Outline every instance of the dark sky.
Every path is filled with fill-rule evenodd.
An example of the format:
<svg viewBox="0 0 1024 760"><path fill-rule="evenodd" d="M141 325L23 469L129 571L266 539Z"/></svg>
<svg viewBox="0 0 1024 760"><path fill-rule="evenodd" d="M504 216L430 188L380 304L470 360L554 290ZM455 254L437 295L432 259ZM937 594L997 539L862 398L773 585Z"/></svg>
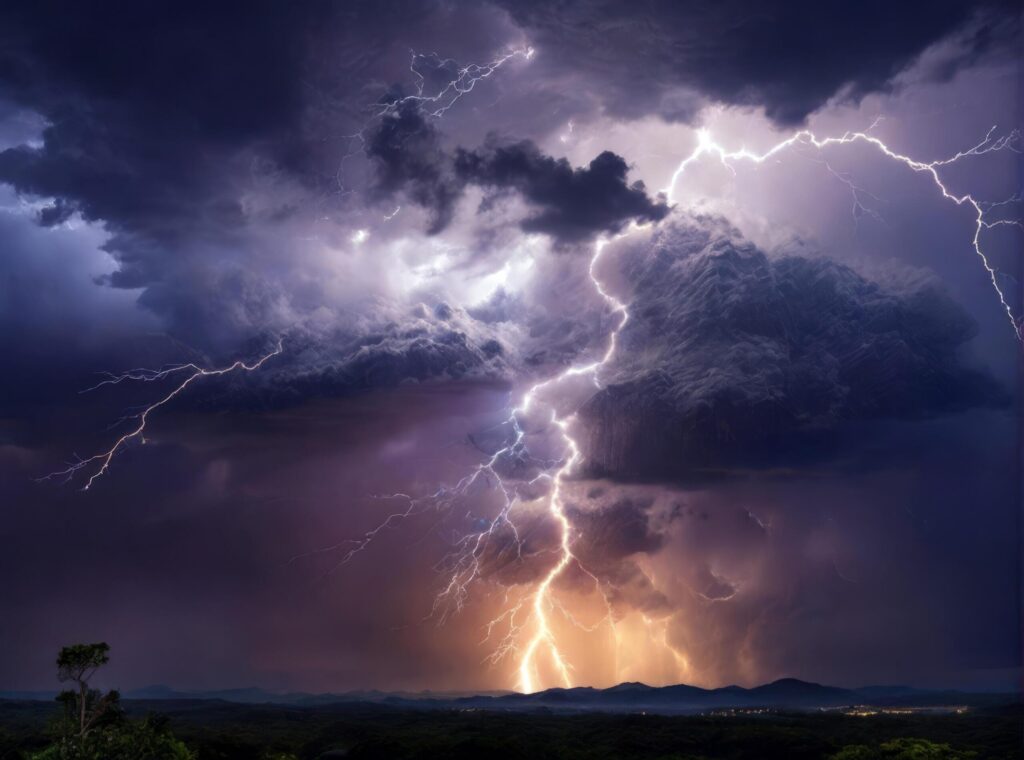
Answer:
<svg viewBox="0 0 1024 760"><path fill-rule="evenodd" d="M0 328L0 690L51 688L54 652L64 643L106 639L114 648L108 685L318 690L519 688L629 681L745 686L787 676L851 686L880 683L1011 689L1020 683L1020 397L1021 105L1019 4L992 2L571 2L380 0L307 3L5 3L0 12ZM281 351L256 370L200 378L155 411L84 492L100 461L60 479L39 478L108 449L192 370L83 389L131 368L222 367L267 356L280 341ZM818 139L862 132L855 142L817 147L805 137L763 159L762 154L806 128ZM968 152L936 170L953 203L923 165ZM976 209L984 221L975 251Z"/></svg>

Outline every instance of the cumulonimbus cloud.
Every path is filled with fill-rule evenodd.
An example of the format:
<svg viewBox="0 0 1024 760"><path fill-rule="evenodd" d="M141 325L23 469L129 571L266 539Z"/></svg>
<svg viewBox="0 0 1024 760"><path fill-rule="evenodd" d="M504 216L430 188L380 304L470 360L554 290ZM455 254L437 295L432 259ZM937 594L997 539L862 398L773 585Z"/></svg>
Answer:
<svg viewBox="0 0 1024 760"><path fill-rule="evenodd" d="M790 464L803 454L822 453L831 435L843 421L892 418L911 419L1006 403L1006 395L989 375L965 362L960 348L976 334L975 321L935 282L923 281L901 287L881 285L832 260L791 255L771 257L743 239L721 219L695 218L667 224L620 257L633 290L630 321L620 336L620 350L601 390L581 410L587 428L586 459L591 472L630 479L686 477L700 471L777 462L783 453Z"/></svg>

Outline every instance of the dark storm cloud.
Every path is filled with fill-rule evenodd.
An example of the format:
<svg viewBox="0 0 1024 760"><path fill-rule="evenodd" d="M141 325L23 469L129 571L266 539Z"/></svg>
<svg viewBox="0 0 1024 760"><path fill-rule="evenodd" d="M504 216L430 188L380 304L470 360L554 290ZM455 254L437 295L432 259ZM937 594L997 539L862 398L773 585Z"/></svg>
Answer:
<svg viewBox="0 0 1024 760"><path fill-rule="evenodd" d="M975 321L933 281L883 286L830 259L793 256L770 258L719 220L698 218L654 232L648 244L625 252L623 263L634 288L630 321L622 332L617 360L604 388L582 410L588 427L587 460L592 471L626 478L677 477L705 469L784 462L789 466L809 455L822 456L833 433L843 421L891 418L915 419L1007 402L1007 398L989 375L966 364L961 349L975 334Z"/></svg>
<svg viewBox="0 0 1024 760"><path fill-rule="evenodd" d="M35 214L42 225L60 225L79 215L103 227L117 267L101 277L108 286L143 289L138 303L159 316L174 336L209 351L233 351L242 340L302 319L328 299L308 286L307 262L294 256L295 237L341 204L336 169L349 144L341 138L365 124L367 110L393 82L411 83L407 49L437 49L459 61L489 61L497 52L537 37L538 55L523 70L539 92L562 89L559 72L574 64L581 88L619 98L627 90L643 100L649 86L664 89L678 60L657 64L658 52L680 28L702 30L697 40L717 51L697 60L695 88L708 97L731 98L714 77L744 78L761 36L750 29L773 29L782 22L740 24L721 52L706 24L746 15L686 6L687 24L679 24L674 8L623 6L622 23L606 29L603 6L579 5L562 9L566 19L593 17L592 32L603 36L589 53L581 35L550 27L547 11L516 6L508 12L489 4L410 2L282 5L269 3L219 5L212 9L198 3L106 5L101 13L72 3L5 3L0 21L0 110L37 116L43 131L0 152L0 178L21 192L53 200ZM491 141L452 157L414 113L402 111L371 137L369 148L378 168L371 198L402 192L431 212L430 231L444 228L466 183L481 186L493 203L508 193L532 207L521 226L567 243L620 227L630 219L653 220L665 215L665 206L627 179L626 160L606 152L580 169L545 154L531 142ZM452 61L427 55L421 60L426 86L435 87L451 74ZM828 66L799 66L784 81L796 91ZM924 33L955 10L952 5L905 32L908 40ZM445 129L457 136L464 127L457 108L446 116ZM656 43L650 48L633 44L643 23ZM997 46L980 30L971 50ZM751 103L770 92L755 76ZM689 99L670 92L654 110ZM487 83L518 80L511 67ZM665 24L646 23L644 13L665 13ZM783 47L787 55L800 49L794 32ZM609 56L610 66L594 66L594 50Z"/></svg>
<svg viewBox="0 0 1024 760"><path fill-rule="evenodd" d="M539 60L551 77L567 76L592 92L611 114L633 118L656 112L668 119L690 120L696 111L677 105L687 90L725 104L760 107L778 124L797 124L837 94L855 100L868 93L888 88L891 78L915 59L929 45L957 30L976 14L985 20L974 41L964 49L961 62L950 61L952 67L974 60L982 52L1004 44L1012 35L1006 33L1007 17L1012 26L1015 4L1007 2L976 3L965 0L942 0L923 6L916 3L893 3L882 0L854 3L813 0L728 0L721 2L654 0L626 3L603 0L558 3L500 0L541 52Z"/></svg>
<svg viewBox="0 0 1024 760"><path fill-rule="evenodd" d="M612 113L682 112L692 117L691 97L670 90L680 84L711 100L765 105L777 120L796 120L848 81L857 94L878 86L919 49L968 17L973 5L945 2L919 15L909 7L823 7L806 3L696 5L582 3L546 8L539 6L394 1L389 3L219 4L215 9L199 3L106 4L100 12L70 2L6 3L0 15L0 100L46 121L41 143L23 143L0 152L0 179L27 193L55 199L38 217L44 225L65 222L74 210L106 227L119 267L105 279L110 285L150 289L141 302L195 338L202 330L219 331L228 312L252 314L252 321L268 321L266 298L248 299L260 290L264 266L250 266L246 252L263 225L277 225L338 192L335 170L347 144L341 138L364 123L366 110L393 81L409 81L408 48L438 49L460 61L489 59L495 52L536 37L539 52L528 73L540 93L563 87L559 77L570 70L579 80L564 85L605 96ZM388 125L399 131L375 147L392 171L379 174L378 195L403 189L434 213L431 229L444 227L462 182L476 182L496 192L515 191L538 211L523 226L568 241L620 226L628 219L657 219L664 207L626 182L624 161L605 153L580 170L544 155L530 143L493 144L464 156L462 177L438 163L437 146L406 134L410 125L401 121ZM980 26L966 48L976 54L999 46L1001 25ZM246 196L254 176L296 186L253 203ZM451 61L423 56L427 86L438 84L451 69ZM209 306L223 282L222 308ZM394 140L410 136L408 153Z"/></svg>
<svg viewBox="0 0 1024 760"><path fill-rule="evenodd" d="M247 341L225 359L219 361L161 335L134 335L120 340L117 353L112 350L99 360L67 348L51 335L37 331L32 338L60 348L45 366L48 375L60 376L58 395L67 400L106 376L110 366L122 367L134 360L147 368L190 362L203 367L221 367L239 359L249 363L274 351L280 338L281 352L268 359L258 372L233 372L220 377L205 377L172 403L176 412L243 413L297 408L322 399L354 397L368 392L418 386L471 385L506 388L513 371L505 345L488 326L443 303L431 309L422 304L389 320L346 330L335 328L319 331L299 326L278 336L262 335ZM40 418L48 416L43 390L54 394L54 388L27 387L17 379L0 377L0 391L8 391L0 402L0 410L15 441L36 443L42 436ZM17 342L0 339L0 348L14 353L19 362ZM141 394L138 403L151 403L153 394ZM118 390L129 397L133 390L122 385ZM108 426L109 419L96 425Z"/></svg>
<svg viewBox="0 0 1024 760"><path fill-rule="evenodd" d="M580 531L578 554L590 564L597 562L614 562L637 553L655 551L661 546L663 537L651 527L649 514L652 504L651 498L621 496L608 503L601 503L599 495L597 503L592 499L580 505L570 504L566 510L574 527Z"/></svg>
<svg viewBox="0 0 1024 760"><path fill-rule="evenodd" d="M612 567L601 579L607 584L607 599L617 614L621 615L634 610L639 610L646 614L661 617L672 613L673 605L666 595L655 587L650 578L635 561L625 560Z"/></svg>
<svg viewBox="0 0 1024 760"><path fill-rule="evenodd" d="M398 321L391 321L359 333L337 334L292 333L285 337L287 352L258 377L240 378L240 383L223 394L210 396L206 402L247 406L277 406L305 401L311 398L344 396L377 388L392 388L402 384L446 380L504 380L509 373L504 347L486 327L461 311L440 303L433 311L421 306Z"/></svg>
<svg viewBox="0 0 1024 760"><path fill-rule="evenodd" d="M462 183L454 176L450 158L442 147L438 132L425 118L418 106L413 101L407 101L383 118L367 138L365 150L375 169L375 181L371 188L372 194L378 198L391 198L400 194L427 210L432 217L427 231L434 235L447 227L451 220L456 202L463 192Z"/></svg>
<svg viewBox="0 0 1024 760"><path fill-rule="evenodd" d="M267 336L288 335L287 357L268 372L272 401L418 380L494 374L489 366L502 349L491 335L478 334L472 319L462 326L411 313L408 304L397 304L370 267L349 266L348 277L365 283L358 307L317 286L339 276L332 263L299 253L296 236L308 235L314 216L340 208L323 202L326 187L337 197L336 167L347 142L339 138L366 120L366 109L391 82L408 78L408 45L437 44L456 55L483 61L506 42L494 11L402 0L382 8L375 3L243 4L159 3L143 9L131 3L109 4L100 11L62 3L12 3L0 10L0 138L0 180L40 206L29 215L61 239L85 228L90 244L112 254L115 265L76 279L79 291L64 300L101 303L95 283L139 292L115 300L135 303L159 317L117 315L125 331L163 329L196 349L173 355L209 365L267 350ZM14 279L42 258L43 235L9 235L3 274ZM52 298L25 293L19 319L47 325L56 312ZM38 354L36 330L7 336L7 357L15 364ZM352 234L341 226L324 231L324 248L344 247ZM450 74L451 62L429 59L419 68L435 81ZM446 43L454 14L472 41ZM140 357L112 358L105 350L100 364L134 367ZM241 381L239 392L248 399L258 389ZM86 327L81 320L63 327L68 335Z"/></svg>
<svg viewBox="0 0 1024 760"><path fill-rule="evenodd" d="M618 231L629 221L659 221L669 212L663 200L651 200L642 181L627 184L628 165L623 158L609 151L602 152L585 168L573 168L567 160L546 156L530 141L504 145L493 137L478 151L459 150L456 157L456 173L470 182L488 188L516 190L530 204L539 210L520 224L524 230L548 234L560 242L573 242L590 237L596 233Z"/></svg>
<svg viewBox="0 0 1024 760"><path fill-rule="evenodd" d="M567 487L572 494L568 498L566 512L573 526L573 554L578 563L559 583L564 587L586 594L594 592L596 580L607 602L621 615L639 609L647 613L668 614L671 604L635 560L641 555L654 555L664 547L673 516L650 495L625 493L617 488L580 488L586 484L580 483ZM560 536L557 524L545 509L524 518L521 512L514 515L517 526L515 531L502 525L491 533L479 556L482 576L504 587L520 586L538 581L550 572L556 562Z"/></svg>
<svg viewBox="0 0 1024 760"><path fill-rule="evenodd" d="M199 346L235 350L237 339L270 327L283 295L270 286L262 267L246 261L252 249L244 235L252 219L243 202L253 158L258 153L276 166L296 168L303 154L296 139L301 129L303 52L299 41L324 13L315 4L293 9L271 3L224 4L212 9L200 3L110 4L98 10L74 3L6 3L0 13L0 99L42 117L42 133L0 152L0 178L22 194L51 200L36 216L41 225L53 227L78 217L92 223L94 244L112 254L116 265L95 279L114 288L147 289L134 297L177 337ZM8 253L12 257L36 257L39 252L20 245Z"/></svg>
<svg viewBox="0 0 1024 760"><path fill-rule="evenodd" d="M76 397L78 391L94 382L96 372L114 366L135 366L142 363L180 360L185 355L177 345L169 353L156 350L159 339L148 340L148 349L137 339L139 334L158 330L156 320L137 310L131 293L96 287L94 277L110 268L109 259L95 247L102 234L90 228L72 229L63 225L49 227L39 226L30 214L10 212L16 198L10 188L0 186L0 326L0 353L4 358L5 370L0 377L0 441L28 438L37 444L41 436L39 421L56 399Z"/></svg>
<svg viewBox="0 0 1024 760"><path fill-rule="evenodd" d="M0 179L22 193L51 201L36 216L41 225L61 225L77 213L108 233L102 244L118 263L101 281L117 288L143 288L139 303L159 316L175 335L201 347L229 350L256 332L281 328L281 322L318 309L294 255L297 237L325 218L346 227L346 214L362 205L340 192L336 172L350 135L367 119L367 108L394 82L409 81L409 47L437 47L461 60L484 60L508 44L508 24L497 23L495 9L436 2L397 0L387 3L227 3L211 8L205 3L107 4L100 10L62 2L6 3L0 13L0 133ZM30 114L38 125L34 134L9 123L11 114ZM330 229L324 236L346 240L352 232Z"/></svg>
<svg viewBox="0 0 1024 760"><path fill-rule="evenodd" d="M408 76L408 46L441 41L455 14L477 42L470 55L485 56L501 45L493 15L453 4L393 0L384 6L373 2L283 4L271 2L205 4L200 2L108 3L100 11L69 2L6 3L0 13L0 97L42 115L49 123L41 146L17 146L0 154L0 178L24 191L59 199L80 209L84 217L164 240L179 240L195 229L230 228L244 221L235 181L248 175L253 151L280 171L317 185L335 170L317 146L332 135L339 139L389 83L380 76ZM395 46L401 54L380 62L380 48ZM334 117L329 127L319 120Z"/></svg>
<svg viewBox="0 0 1024 760"><path fill-rule="evenodd" d="M642 181L627 183L628 165L623 158L609 151L599 154L587 167L575 168L566 160L545 155L531 140L510 143L492 135L481 148L474 150L459 148L451 156L444 151L436 127L428 121L415 101L406 101L383 117L367 137L366 153L375 167L374 193L383 197L403 196L428 210L430 215L429 234L437 234L451 222L455 204L466 185L476 185L496 193L518 193L536 212L519 223L524 231L545 233L560 243L578 242L601 232L616 232L630 221L659 221L669 212L664 200L651 200ZM488 211L493 198L482 204L481 213Z"/></svg>
<svg viewBox="0 0 1024 760"><path fill-rule="evenodd" d="M671 603L634 559L638 555L651 555L661 550L665 544L667 527L672 518L656 520L654 515L660 511L652 497L619 493L598 488L588 490L586 499L567 505L566 512L575 530L573 553L591 575L599 579L603 586L607 601L620 616L632 610L640 610L648 614L663 615L671 612ZM593 581L588 576L578 579L585 589Z"/></svg>
<svg viewBox="0 0 1024 760"><path fill-rule="evenodd" d="M290 146L287 135L297 127L301 101L301 38L322 12L313 4L298 10L272 3L207 6L203 4L109 4L100 10L71 3L11 3L0 14L0 94L14 102L43 114L49 121L41 147L19 146L0 153L0 178L27 192L55 198L80 210L87 220L104 220L115 227L173 240L181 235L181 225L230 224L239 213L224 176L228 161L237 150L261 141L273 141L273 151L284 161Z"/></svg>

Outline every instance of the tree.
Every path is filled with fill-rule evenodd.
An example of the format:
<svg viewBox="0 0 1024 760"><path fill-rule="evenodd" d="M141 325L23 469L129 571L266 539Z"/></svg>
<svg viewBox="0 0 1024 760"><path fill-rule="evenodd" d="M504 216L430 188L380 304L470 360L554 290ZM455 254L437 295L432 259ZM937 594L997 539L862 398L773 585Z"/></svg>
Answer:
<svg viewBox="0 0 1024 760"><path fill-rule="evenodd" d="M62 647L57 659L58 679L61 683L73 682L78 686L77 693L70 691L62 692L58 697L70 711L73 707L78 719L78 735L83 738L109 710L117 705L119 698L118 692L111 691L101 697L100 692L89 688L89 680L99 667L109 662L109 645L104 642L89 644L78 644Z"/></svg>
<svg viewBox="0 0 1024 760"><path fill-rule="evenodd" d="M110 647L104 642L90 644L78 644L62 648L57 659L58 677L61 682L73 682L78 690L64 690L57 698L65 707L64 719L55 726L55 744L32 756L32 760L194 760L194 754L180 741L174 737L165 718L151 715L142 720L128 720L120 707L119 692L112 690L103 695L89 686L89 681L98 669L108 662Z"/></svg>

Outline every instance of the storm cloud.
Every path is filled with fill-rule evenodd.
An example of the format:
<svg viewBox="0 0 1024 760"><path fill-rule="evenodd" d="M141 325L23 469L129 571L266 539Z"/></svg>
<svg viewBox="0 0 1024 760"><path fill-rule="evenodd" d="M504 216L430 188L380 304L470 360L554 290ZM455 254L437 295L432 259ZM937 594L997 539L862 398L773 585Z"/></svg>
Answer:
<svg viewBox="0 0 1024 760"><path fill-rule="evenodd" d="M140 291L138 300L177 337L205 350L228 354L258 333L295 324L332 299L310 297L296 250L318 221L329 244L350 238L360 208L340 189L336 171L349 146L344 137L365 122L368 106L408 73L408 46L442 44L453 13L478 34L459 46L460 54L483 60L502 44L507 25L496 24L493 11L450 7L435 3L395 2L384 12L371 3L314 3L292 9L269 3L229 3L212 10L202 3L164 3L144 9L130 3L109 4L100 12L55 2L6 4L0 13L0 109L37 116L38 131L0 144L0 180L40 207L33 216L49 227L79 218L107 232L101 244L117 265L101 277L106 286ZM395 55L368 54L363 44L394 46Z"/></svg>
<svg viewBox="0 0 1024 760"><path fill-rule="evenodd" d="M599 103L615 116L636 117L653 112L669 120L691 121L698 113L693 101L702 98L737 106L761 107L779 125L797 125L832 98L856 100L870 92L889 87L891 79L927 48L977 16L978 25L959 58L946 62L950 71L986 52L1011 50L1015 21L1012 2L975 3L951 0L928 4L927 13L913 3L891 4L882 0L853 4L807 0L730 0L712 3L665 0L625 3L602 0L556 3L503 0L502 4L547 55L550 73L598 90Z"/></svg>
<svg viewBox="0 0 1024 760"><path fill-rule="evenodd" d="M1008 54L1018 37L1018 8L1008 3L769 2L369 0L303 3L77 3L15 0L0 9L0 503L7 507L0 529L0 618L19 621L0 641L0 688L50 688L53 651L70 640L111 640L113 686L344 688L506 688L517 681L515 656L492 664L480 632L557 565L564 539L549 502L557 481L574 558L553 584L551 620L567 638L574 680L727 683L793 676L857 685L860 678L1003 685L1005 674L966 670L1020 666L1018 574L1020 483L1016 342L988 273L971 250L971 209L945 202L931 181L864 145L814 151L801 142L763 163L724 165L708 152L674 182L671 199L656 192L707 133L735 148L766 149L806 120L821 135L863 128L912 157L950 156L1017 118L1019 76ZM72 457L104 451L172 383L124 382L81 394L109 372L184 363L213 368L265 355L281 339L283 350L253 372L201 378L149 417L145 445L125 445L88 493L38 479ZM951 185L998 203L1020 189L1015 156L1003 150L943 170ZM1006 224L981 235L1013 313L1018 315L1019 231ZM429 615L462 546L488 532L468 566L480 571L441 629ZM506 60L441 110L418 104L463 74ZM342 568L341 557L412 498L417 507ZM573 433L584 458L564 471ZM593 240L613 236L592 270ZM531 386L551 380L514 416ZM1012 200L993 212L1018 219Z"/></svg>
<svg viewBox="0 0 1024 760"><path fill-rule="evenodd" d="M0 96L39 112L49 121L39 146L17 146L0 153L0 178L27 193L53 198L80 211L87 220L103 220L115 229L147 234L162 240L180 239L183 225L230 226L241 221L241 211L231 189L230 161L248 147L263 143L281 160L288 160L289 133L299 128L302 54L295 39L309 30L319 14L313 5L300 11L267 4L240 9L226 4L213 11L200 4L166 4L144 9L127 2L106 7L103 12L59 4L13 4L4 6L0 60Z"/></svg>
<svg viewBox="0 0 1024 760"><path fill-rule="evenodd" d="M1005 46L1015 16L999 4L940 3L923 15L912 9L828 8L829 34L814 34L825 10L809 3L750 4L737 1L716 5L573 3L552 9L530 4L411 2L280 5L165 3L142 10L127 2L107 6L101 14L58 2L5 4L0 20L0 104L37 117L42 131L0 149L0 180L44 204L34 215L44 225L63 224L78 216L108 233L102 244L118 265L101 277L108 286L142 291L138 298L177 338L219 353L230 352L262 331L283 329L331 302L330 296L310 293L305 281L310 259L293 253L311 226L320 225L330 246L367 222L355 189L372 207L383 198L403 195L428 211L427 231L446 229L467 182L489 192L484 217L508 194L528 206L520 226L567 244L620 228L630 220L658 220L667 212L664 204L626 177L628 158L599 150L580 168L539 148L546 131L466 143L467 123L457 107L439 130L406 109L381 123L366 145L376 170L364 185L350 154L351 139L396 84L412 88L408 50L443 50L448 57L422 55L419 72L426 87L440 86L458 61L485 61L513 46L534 45L537 56L494 97L494 120L471 119L477 131L533 129L532 121L587 115L580 99L597 98L596 113L692 120L706 104L720 103L761 107L778 122L795 122L845 88L854 95L889 88L891 75L976 15L965 57L944 61L943 77ZM509 117L503 105L531 113L531 123ZM448 144L468 146L453 160Z"/></svg>
<svg viewBox="0 0 1024 760"><path fill-rule="evenodd" d="M599 232L617 232L629 221L645 222L662 220L670 210L664 201L650 199L642 180L627 185L628 165L623 158L609 151L602 152L584 168L573 168L567 160L547 156L529 141L506 145L492 138L483 149L476 151L459 150L456 159L456 173L470 182L499 190L509 189L517 191L538 211L520 224L525 231L546 233L559 242L574 242L588 238Z"/></svg>
<svg viewBox="0 0 1024 760"><path fill-rule="evenodd" d="M627 161L608 150L600 154L585 167L573 168L567 160L547 156L531 141L508 142L492 134L480 149L457 148L453 155L445 153L436 127L429 121L415 100L406 100L384 115L366 138L366 153L376 169L374 191L379 196L405 198L427 209L430 219L428 234L437 234L450 224L455 205L466 185L478 185L495 194L518 193L534 212L519 223L523 231L549 234L557 243L575 243L603 232L616 232L630 221L659 221L669 210L664 200L651 200L642 181L627 183ZM480 213L486 213L496 200L492 195L481 205Z"/></svg>
<svg viewBox="0 0 1024 760"><path fill-rule="evenodd" d="M607 386L586 403L582 413L588 431L587 460L592 473L630 478L679 477L703 470L798 461L827 454L837 427L846 421L888 418L920 418L1006 403L1009 397L986 372L965 361L961 349L977 332L973 319L932 280L883 286L828 258L785 255L771 257L743 239L722 219L683 217L622 252L623 270L633 290L630 320L620 337L620 351L606 379Z"/></svg>

